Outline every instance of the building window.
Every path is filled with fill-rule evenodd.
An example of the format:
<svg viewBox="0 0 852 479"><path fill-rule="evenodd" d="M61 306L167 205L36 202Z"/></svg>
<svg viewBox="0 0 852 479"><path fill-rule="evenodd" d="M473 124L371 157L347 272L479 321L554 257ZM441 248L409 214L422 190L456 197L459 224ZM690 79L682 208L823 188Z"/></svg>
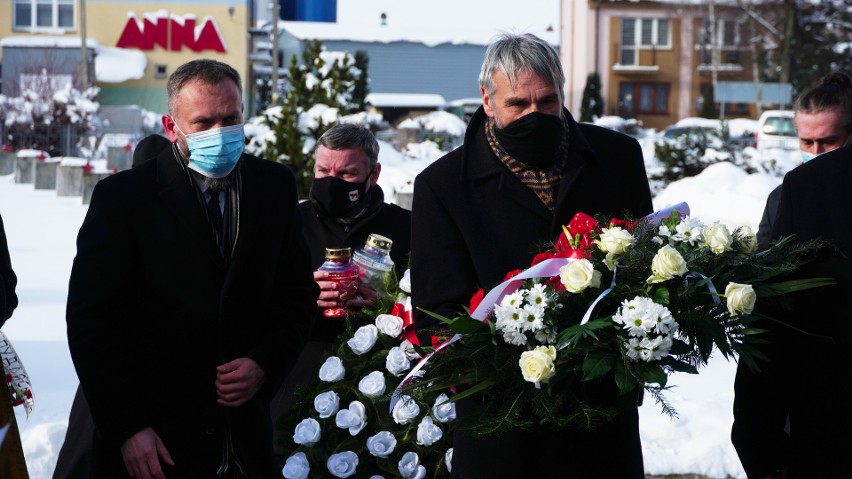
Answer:
<svg viewBox="0 0 852 479"><path fill-rule="evenodd" d="M640 83L626 82L620 84L619 91L619 116L626 118L633 118L638 114L668 114L669 87L669 83Z"/></svg>
<svg viewBox="0 0 852 479"><path fill-rule="evenodd" d="M75 25L75 0L14 0L14 28L19 29L38 30L42 29L47 30L54 29L73 30Z"/></svg>
<svg viewBox="0 0 852 479"><path fill-rule="evenodd" d="M642 49L648 49L671 48L669 19L653 18L621 18L621 46L619 64L624 65L638 65L638 52Z"/></svg>
<svg viewBox="0 0 852 479"><path fill-rule="evenodd" d="M157 78L165 78L167 75L167 65L163 64L156 64L155 66L154 73L154 77Z"/></svg>

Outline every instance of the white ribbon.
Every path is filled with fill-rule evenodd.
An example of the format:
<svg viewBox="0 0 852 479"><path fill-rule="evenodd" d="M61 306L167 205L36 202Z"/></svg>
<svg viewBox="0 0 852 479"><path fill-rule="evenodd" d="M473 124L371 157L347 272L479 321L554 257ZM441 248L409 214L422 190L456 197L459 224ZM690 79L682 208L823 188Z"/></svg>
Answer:
<svg viewBox="0 0 852 479"><path fill-rule="evenodd" d="M10 399L15 399L15 395L19 395L23 397L23 403L26 413L28 419L34 407L34 400L32 396L32 389L30 380L23 365L17 355L11 343L3 332L0 330L0 359L2 361L5 374L3 380L8 380L10 392L14 396Z"/></svg>

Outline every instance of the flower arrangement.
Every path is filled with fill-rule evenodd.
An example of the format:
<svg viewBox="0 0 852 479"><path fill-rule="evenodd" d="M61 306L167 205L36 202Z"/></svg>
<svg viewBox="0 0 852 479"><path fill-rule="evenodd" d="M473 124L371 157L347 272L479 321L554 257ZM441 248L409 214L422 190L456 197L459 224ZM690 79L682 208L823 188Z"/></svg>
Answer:
<svg viewBox="0 0 852 479"><path fill-rule="evenodd" d="M472 297L468 313L452 319L430 313L444 324L437 334L452 337L435 349L441 353L430 357L426 377L406 376L402 393L416 395L454 386L459 389L452 401L473 396L481 406L479 413L461 418L458 426L475 435L495 434L513 428L544 424L557 428L570 426L590 429L612 417L613 410L596 400L594 390L608 387L621 394L646 390L668 415L677 415L663 395L669 375L678 371L696 374L715 348L728 359L736 355L752 366L760 331L750 324L761 314L755 312L756 301L769 299L783 303L785 293L830 284L833 280L822 278L784 282L783 275L799 268L828 244L818 241L795 243L789 238L774 243L769 249L757 253L755 234L746 226L732 231L718 222L709 225L688 215L688 205L682 204L670 211L657 213L638 221L596 218L578 212L553 245L535 257L529 270L509 272L505 281L487 294L481 290Z"/></svg>
<svg viewBox="0 0 852 479"><path fill-rule="evenodd" d="M309 477L354 477L422 479L426 477L447 477L451 466L452 451L450 447L455 416L455 405L449 399L450 390L421 392L414 388L391 405L391 395L404 376L425 352L417 344L411 325L410 285L407 273L397 288L384 288L390 292L377 302L375 310L349 314L347 328L319 370L315 380L298 391L301 402L296 405L284 426L292 435L291 450L282 471L286 479L305 479ZM378 311L391 311L384 314L373 314Z"/></svg>

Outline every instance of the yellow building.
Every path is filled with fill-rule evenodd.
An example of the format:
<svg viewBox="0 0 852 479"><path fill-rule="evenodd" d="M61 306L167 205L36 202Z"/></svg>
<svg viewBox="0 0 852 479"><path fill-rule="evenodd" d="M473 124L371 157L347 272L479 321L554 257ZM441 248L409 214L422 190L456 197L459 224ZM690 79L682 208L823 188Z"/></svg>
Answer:
<svg viewBox="0 0 852 479"><path fill-rule="evenodd" d="M168 75L181 64L196 58L211 58L230 64L241 74L244 84L244 98L248 97L246 85L250 78L248 57L250 46L247 32L251 26L253 2L244 0L187 0L168 2L89 0L0 0L0 60L2 67L4 91L23 81L21 75L37 73L48 63L45 57L58 58L63 50L66 58L82 58L81 38L86 37L90 57L95 58L87 81L101 88L98 100L102 105L138 105L150 111L163 114L167 111L166 84ZM73 76L74 86L80 87L80 76L77 70ZM72 71L58 72L70 78Z"/></svg>

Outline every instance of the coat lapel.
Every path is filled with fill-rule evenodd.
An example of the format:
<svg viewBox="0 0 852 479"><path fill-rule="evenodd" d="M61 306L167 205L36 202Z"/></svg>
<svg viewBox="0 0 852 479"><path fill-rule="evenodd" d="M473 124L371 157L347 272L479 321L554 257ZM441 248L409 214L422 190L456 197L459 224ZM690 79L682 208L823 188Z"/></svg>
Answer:
<svg viewBox="0 0 852 479"><path fill-rule="evenodd" d="M157 180L160 196L169 211L176 216L180 228L185 231L188 238L214 264L224 266L224 263L218 252L212 232L204 211L199 202L195 188L189 181L192 181L178 163L171 148L165 148L157 158Z"/></svg>

